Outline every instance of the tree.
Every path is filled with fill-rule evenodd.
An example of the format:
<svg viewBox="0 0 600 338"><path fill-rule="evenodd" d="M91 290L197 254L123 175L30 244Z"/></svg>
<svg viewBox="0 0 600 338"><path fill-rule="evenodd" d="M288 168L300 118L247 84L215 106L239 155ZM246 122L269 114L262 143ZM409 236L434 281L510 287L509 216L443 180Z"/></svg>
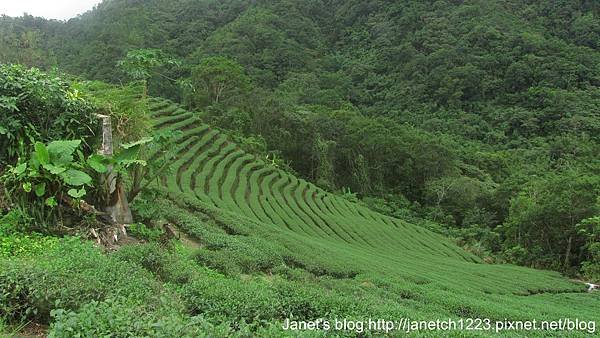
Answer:
<svg viewBox="0 0 600 338"><path fill-rule="evenodd" d="M245 94L251 87L251 82L249 77L245 74L242 66L234 61L224 57L218 56L203 59L198 65L192 68L192 84L199 97L202 106L222 103L226 101L230 101L237 96Z"/></svg>
<svg viewBox="0 0 600 338"><path fill-rule="evenodd" d="M580 248L585 244L585 238L578 232L577 225L583 220L593 216L600 212L596 199L600 192L600 179L596 176L572 169L561 172L552 172L533 181L524 187L518 195L511 200L509 217L503 226L506 248L520 246L528 252L527 263L539 262L543 266L566 270L580 263L581 257L577 256Z"/></svg>
<svg viewBox="0 0 600 338"><path fill-rule="evenodd" d="M129 77L135 81L141 81L143 84L143 93L142 97L144 100L147 96L148 86L147 81L155 74L159 75L170 80L177 81L157 72L158 68L165 65L178 65L179 63L175 60L167 55L162 51L158 49L137 49L129 51L124 59L120 60L117 64Z"/></svg>
<svg viewBox="0 0 600 338"><path fill-rule="evenodd" d="M585 244L583 247L586 251L584 260L582 264L582 271L585 277L592 279L595 282L600 282L600 216L595 216L581 221L577 226L579 230L579 234L585 238ZM600 205L600 199L598 201Z"/></svg>

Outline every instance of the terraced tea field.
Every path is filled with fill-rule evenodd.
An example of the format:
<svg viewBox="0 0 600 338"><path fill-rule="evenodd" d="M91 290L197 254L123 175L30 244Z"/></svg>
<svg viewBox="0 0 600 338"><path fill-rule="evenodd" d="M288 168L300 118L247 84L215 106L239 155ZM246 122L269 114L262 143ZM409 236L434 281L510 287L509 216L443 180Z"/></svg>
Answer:
<svg viewBox="0 0 600 338"><path fill-rule="evenodd" d="M202 123L198 118L169 101L154 99L151 103L153 125L156 130L180 130L172 173L161 183L172 199L164 205L169 219L213 251L242 252L250 259L267 256L282 260L287 266L304 269L318 276L328 276L339 284L360 282L362 292L377 296L385 313L364 313L365 316L385 314L388 319L403 317L430 319L453 317L476 317L497 320L512 320L575 318L600 321L600 296L587 293L583 284L571 281L554 272L536 270L510 265L486 265L475 256L462 250L447 238L406 222L379 214L323 190L310 183L289 174L242 150L222 133ZM232 222L217 221L209 224L205 217L195 214L195 210L203 214L218 213Z"/></svg>

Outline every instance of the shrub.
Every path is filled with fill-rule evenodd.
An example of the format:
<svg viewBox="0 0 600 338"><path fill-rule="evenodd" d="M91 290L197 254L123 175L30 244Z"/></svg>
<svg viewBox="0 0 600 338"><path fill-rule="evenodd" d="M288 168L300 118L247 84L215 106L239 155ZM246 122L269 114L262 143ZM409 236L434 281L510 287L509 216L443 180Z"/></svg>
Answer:
<svg viewBox="0 0 600 338"><path fill-rule="evenodd" d="M0 235L7 235L12 234L16 232L21 232L29 227L31 220L29 216L25 213L19 210L11 210L11 211L0 217Z"/></svg>
<svg viewBox="0 0 600 338"><path fill-rule="evenodd" d="M12 320L35 320L41 323L49 323L51 310L59 308L68 309L77 309L80 305L95 300L100 301L109 297L126 296L130 298L147 302L150 306L156 303L162 294L160 285L153 280L151 275L134 264L128 264L109 256L105 256L96 248L75 238L64 239L52 250L34 259L26 258L0 259L0 312Z"/></svg>
<svg viewBox="0 0 600 338"><path fill-rule="evenodd" d="M186 300L189 310L194 314L203 314L208 317L224 317L238 322L242 320L248 322L264 320L270 320L278 317L281 312L278 303L277 298L274 292L264 284L254 281L243 281L236 279L205 276L183 286L181 290L181 298Z"/></svg>
<svg viewBox="0 0 600 338"><path fill-rule="evenodd" d="M78 311L55 310L52 315L54 319L49 332L49 338L76 337L233 337L271 337L276 338L286 336L286 332L276 323L254 323L248 324L243 320L233 323L229 318L219 317L206 318L202 316L189 317L171 309L165 304L158 309L149 309L143 305L125 298L109 299L101 302L93 301L85 305ZM300 336L323 336L323 334L303 334Z"/></svg>
<svg viewBox="0 0 600 338"><path fill-rule="evenodd" d="M241 272L245 273L266 272L270 272L274 267L284 264L281 256L263 239L251 237L241 237L227 236L223 242L218 246L210 245L205 249L198 250L195 256L199 263L218 270L226 274L232 275Z"/></svg>
<svg viewBox="0 0 600 338"><path fill-rule="evenodd" d="M67 210L73 209L70 205L76 205L78 201L86 195L86 189L92 187L92 178L89 174L105 172L107 168L102 164L100 155L91 155L86 159L80 149L81 140L61 141L51 141L47 144L36 142L33 149L26 158L20 158L14 166L9 166L4 175L0 176L0 180L5 188L9 200L20 211L32 217L37 225L49 226L64 222L64 215L66 210L58 210L65 205Z"/></svg>
<svg viewBox="0 0 600 338"><path fill-rule="evenodd" d="M77 311L58 309L52 311L53 322L50 328L49 337L174 337L201 337L203 332L228 333L228 326L215 328L200 317L186 317L182 314L169 308L166 304L157 309L153 309L138 301L125 298L117 298L100 301L92 301L84 305Z"/></svg>
<svg viewBox="0 0 600 338"><path fill-rule="evenodd" d="M284 265L282 265L273 269L273 273L282 276L288 280L297 281L309 281L314 279L316 277L311 273L304 269L300 268L289 267Z"/></svg>
<svg viewBox="0 0 600 338"><path fill-rule="evenodd" d="M274 283L273 288L276 294L275 298L279 302L280 318L288 318L292 317L299 320L311 320L317 318L321 318L325 315L332 317L338 316L340 318L354 315L366 314L359 311L359 305L354 297L351 298L331 290L327 290L316 284L278 280Z"/></svg>
<svg viewBox="0 0 600 338"><path fill-rule="evenodd" d="M130 206L133 213L134 213L135 219L146 224L157 220L161 218L161 210L160 205L157 205L156 200L158 197L150 193L150 191L145 191L143 195L139 195L136 199L133 200Z"/></svg>
<svg viewBox="0 0 600 338"><path fill-rule="evenodd" d="M150 272L162 281L180 284L186 283L192 278L194 270L193 263L184 258L180 254L169 252L166 249L155 243L141 244L124 246L113 254L117 259L141 266Z"/></svg>
<svg viewBox="0 0 600 338"><path fill-rule="evenodd" d="M0 234L0 257L25 256L34 256L43 254L48 251L54 249L57 245L59 240L55 237L50 237L35 233L28 235L17 233L5 235Z"/></svg>
<svg viewBox="0 0 600 338"><path fill-rule="evenodd" d="M91 139L96 133L100 122L92 115L96 108L81 97L79 92L71 87L68 83L59 78L47 75L35 68L29 69L19 65L0 65L0 81L3 85L0 89L0 150L0 162L14 163L18 157L22 156L34 139L44 142L59 139L84 139L84 149L90 153L92 148Z"/></svg>
<svg viewBox="0 0 600 338"><path fill-rule="evenodd" d="M25 256L33 256L42 254L55 248L58 243L58 238L45 236L35 233L25 234L21 231L27 228L30 221L26 215L17 210L13 210L0 218L0 257Z"/></svg>
<svg viewBox="0 0 600 338"><path fill-rule="evenodd" d="M128 233L134 237L144 240L151 241L155 241L159 240L162 235L164 234L164 230L161 228L148 227L143 223L135 223L128 226Z"/></svg>
<svg viewBox="0 0 600 338"><path fill-rule="evenodd" d="M582 267L582 271L584 276L595 282L600 282L600 242L590 244L587 246L591 256L591 260L583 262Z"/></svg>
<svg viewBox="0 0 600 338"><path fill-rule="evenodd" d="M102 109L104 114L111 116L111 120L114 130L114 138L122 142L131 142L146 136L150 125L148 118L148 101L139 97L139 93L143 91L141 84L135 83L130 83L125 85L117 86L110 85L99 81L88 81L77 84L84 93L90 93L87 99Z"/></svg>
<svg viewBox="0 0 600 338"><path fill-rule="evenodd" d="M242 271L238 263L234 262L233 258L228 256L227 252L221 251L213 251L203 248L198 250L193 254L198 263L202 265L216 270L224 274L229 275L236 275L241 273Z"/></svg>

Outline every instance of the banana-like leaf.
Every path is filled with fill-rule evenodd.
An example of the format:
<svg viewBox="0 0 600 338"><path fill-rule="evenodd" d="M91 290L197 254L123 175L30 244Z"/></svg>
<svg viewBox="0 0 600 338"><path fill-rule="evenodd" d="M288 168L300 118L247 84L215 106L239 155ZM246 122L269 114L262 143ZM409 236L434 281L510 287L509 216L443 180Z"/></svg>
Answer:
<svg viewBox="0 0 600 338"><path fill-rule="evenodd" d="M67 169L64 167L51 164L45 164L47 165L43 165L43 168L47 170L52 174L54 175L58 175L66 171Z"/></svg>
<svg viewBox="0 0 600 338"><path fill-rule="evenodd" d="M62 178L65 183L71 186L81 186L86 184L90 184L92 182L92 178L84 172L78 170L72 169L70 169L60 174Z"/></svg>
<svg viewBox="0 0 600 338"><path fill-rule="evenodd" d="M50 157L51 162L57 164L65 164L69 163L73 161L73 154L78 147L81 143L81 140L62 140L58 141L54 141L49 143L47 147Z"/></svg>
<svg viewBox="0 0 600 338"><path fill-rule="evenodd" d="M153 138L151 137L146 137L134 142L123 144L121 145L123 149L128 149L136 146L140 146L151 142L153 141Z"/></svg>
<svg viewBox="0 0 600 338"><path fill-rule="evenodd" d="M40 163L38 164L44 165L49 163L50 157L49 152L45 144L44 144L40 142L36 142L35 147L34 158Z"/></svg>
<svg viewBox="0 0 600 338"><path fill-rule="evenodd" d="M88 165L97 172L100 173L106 173L108 170L107 165L104 163L108 161L107 160L106 158L100 155L95 154L90 156L87 160Z"/></svg>
<svg viewBox="0 0 600 338"><path fill-rule="evenodd" d="M122 163L122 162L135 160L139 157L140 145L136 145L122 150L114 156L114 160L118 163Z"/></svg>

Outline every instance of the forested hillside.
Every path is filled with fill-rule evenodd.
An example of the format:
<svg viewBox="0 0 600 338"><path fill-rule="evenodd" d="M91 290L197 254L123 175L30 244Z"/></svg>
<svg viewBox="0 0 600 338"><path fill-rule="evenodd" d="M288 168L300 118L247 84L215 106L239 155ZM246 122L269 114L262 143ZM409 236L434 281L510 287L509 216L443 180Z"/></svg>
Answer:
<svg viewBox="0 0 600 338"><path fill-rule="evenodd" d="M593 0L415 1L313 1L105 0L90 12L64 23L30 17L0 18L0 61L58 69L86 78L125 83L133 78L116 63L133 50L164 54L176 62L163 63L146 76L150 95L168 97L202 113L206 122L231 131L246 147L325 189L358 199L375 210L450 234L481 256L599 278L600 156L600 5Z"/></svg>
<svg viewBox="0 0 600 338"><path fill-rule="evenodd" d="M594 0L440 0L102 0L93 10L65 22L28 16L0 18L0 336L51 337L291 337L450 336L551 336L586 337L597 334L600 265L600 4Z"/></svg>

